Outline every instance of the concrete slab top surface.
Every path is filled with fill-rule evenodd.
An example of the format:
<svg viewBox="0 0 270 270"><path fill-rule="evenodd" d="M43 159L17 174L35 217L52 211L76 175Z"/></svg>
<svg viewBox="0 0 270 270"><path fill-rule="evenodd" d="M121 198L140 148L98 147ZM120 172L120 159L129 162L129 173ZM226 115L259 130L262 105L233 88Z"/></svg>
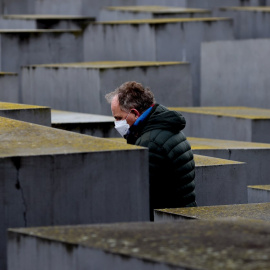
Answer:
<svg viewBox="0 0 270 270"><path fill-rule="evenodd" d="M34 109L41 109L50 108L45 106L31 105L15 103L1 102L0 103L0 110L6 111L7 110L17 110Z"/></svg>
<svg viewBox="0 0 270 270"><path fill-rule="evenodd" d="M80 113L67 111L55 110L51 110L51 120L52 124L69 123L88 123L107 122L114 122L114 118L109 116L99 115L94 114Z"/></svg>
<svg viewBox="0 0 270 270"><path fill-rule="evenodd" d="M255 203L253 204L242 204L228 205L206 206L194 207L184 208L162 209L155 210L158 212L165 213L171 215L180 216L184 218L191 219L215 219L233 217L238 218L236 217L252 219L266 220L270 221L270 203Z"/></svg>
<svg viewBox="0 0 270 270"><path fill-rule="evenodd" d="M87 248L101 250L107 253L120 256L124 256L124 258L137 258L149 262L155 262L165 264L183 269L198 270L206 269L211 270L237 270L241 269L250 270L263 270L270 268L270 223L266 221L235 219L229 220L199 220L175 222L116 223L112 224L96 225L28 228L16 229L9 229L9 238L13 237L18 240L18 234L37 238L42 242L39 242L41 249L43 240L47 243L53 245L54 242L61 243L68 245L69 253L79 245Z"/></svg>
<svg viewBox="0 0 270 270"><path fill-rule="evenodd" d="M19 73L9 72L2 72L4 71L0 72L0 76L17 76L18 74Z"/></svg>
<svg viewBox="0 0 270 270"><path fill-rule="evenodd" d="M35 34L42 33L66 33L81 34L82 32L81 30L77 30L61 29L0 29L0 34L20 34L31 33Z"/></svg>
<svg viewBox="0 0 270 270"><path fill-rule="evenodd" d="M142 149L144 148L123 143L90 136L48 127L0 117L0 157L26 156L30 156L60 154L64 154L88 152L116 151Z"/></svg>
<svg viewBox="0 0 270 270"><path fill-rule="evenodd" d="M107 7L104 9L115 11L119 11L138 12L153 13L157 14L170 13L209 13L212 11L204 9L188 8L175 7L163 6L109 6L111 7Z"/></svg>
<svg viewBox="0 0 270 270"><path fill-rule="evenodd" d="M8 15L2 15L2 18L7 19L13 19L32 20L90 20L94 21L96 19L93 17L82 16L74 15L66 15L48 14L12 14Z"/></svg>
<svg viewBox="0 0 270 270"><path fill-rule="evenodd" d="M184 23L201 22L212 23L210 22L229 20L227 21L231 21L234 19L230 18L212 17L207 17L203 18L174 18L154 19L143 19L131 20L115 21L111 21L95 22L92 24L106 24L110 25L115 24L161 24L180 23Z"/></svg>
<svg viewBox="0 0 270 270"><path fill-rule="evenodd" d="M199 114L203 114L221 116L232 117L237 118L252 119L256 120L257 119L270 119L270 111L269 109L265 109L246 107L171 107L168 109L183 112Z"/></svg>
<svg viewBox="0 0 270 270"><path fill-rule="evenodd" d="M200 138L193 137L189 137L187 138L190 143L193 150L212 149L210 150L217 149L241 149L239 150L248 149L268 149L270 148L270 144L262 143L257 143L241 141L225 140L214 139Z"/></svg>
<svg viewBox="0 0 270 270"><path fill-rule="evenodd" d="M196 166L196 167L215 166L233 165L242 164L246 164L243 162L241 162L224 159L211 157L200 155L194 154L194 159Z"/></svg>
<svg viewBox="0 0 270 270"><path fill-rule="evenodd" d="M227 10L240 11L260 12L270 12L270 6L243 6L239 7L223 7L219 9L225 11Z"/></svg>
<svg viewBox="0 0 270 270"><path fill-rule="evenodd" d="M206 156L194 154L194 159L196 166L196 167L209 166L216 166L229 165L246 164L243 162L241 162L230 160L218 158ZM111 138L108 140L118 141L116 142L126 143L126 140L123 138Z"/></svg>
<svg viewBox="0 0 270 270"><path fill-rule="evenodd" d="M270 191L270 185L251 185L253 186L248 186L249 188L262 190L269 191Z"/></svg>
<svg viewBox="0 0 270 270"><path fill-rule="evenodd" d="M30 65L30 67L39 67L58 68L62 67L67 68L82 68L103 69L123 68L132 67L144 67L173 65L188 64L187 62L167 62L147 61L99 61L97 62L89 62L69 63L45 64L35 65Z"/></svg>

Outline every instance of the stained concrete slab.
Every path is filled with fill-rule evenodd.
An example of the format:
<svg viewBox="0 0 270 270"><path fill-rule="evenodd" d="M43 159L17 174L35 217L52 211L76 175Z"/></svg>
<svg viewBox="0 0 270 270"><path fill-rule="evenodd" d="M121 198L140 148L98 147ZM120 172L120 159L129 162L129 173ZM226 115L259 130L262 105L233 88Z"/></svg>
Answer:
<svg viewBox="0 0 270 270"><path fill-rule="evenodd" d="M234 28L235 38L240 39L270 38L269 28L267 26L270 22L270 6L247 6L241 7L226 7L220 8L219 12L220 16L231 17L234 21Z"/></svg>
<svg viewBox="0 0 270 270"><path fill-rule="evenodd" d="M270 38L263 39L252 39L217 42L203 42L201 46L201 106L246 106L262 108L270 108L268 101L270 97L269 93L270 81L268 72L270 65L267 57L265 56L270 54ZM246 28L246 22L242 25ZM253 20L251 24L256 24Z"/></svg>
<svg viewBox="0 0 270 270"><path fill-rule="evenodd" d="M198 206L222 205L227 204L236 204L247 203L247 180L248 176L245 168L246 164L243 162L232 161L228 160L210 157L199 155L194 155L195 165L195 185L196 201Z"/></svg>
<svg viewBox="0 0 270 270"><path fill-rule="evenodd" d="M248 186L248 202L251 203L257 203L270 202L270 185L254 185L252 186Z"/></svg>
<svg viewBox="0 0 270 270"><path fill-rule="evenodd" d="M248 203L247 192L247 186L249 176L248 174L249 170L245 167L248 165L244 162L211 157L202 155L194 154L195 168L195 185L196 201L199 207L200 206L218 205ZM110 140L117 141L125 144L126 140L122 138L110 138ZM190 141L191 145L192 147L192 141Z"/></svg>
<svg viewBox="0 0 270 270"><path fill-rule="evenodd" d="M233 220L190 221L172 222L125 223L106 225L50 227L19 229L10 229L8 233L9 237L8 251L9 257L9 270L32 270L36 269L43 270L48 269L49 264L51 270L62 268L67 270L76 269L106 269L119 270L128 269L133 270L138 269L147 270L154 269L158 270L185 269L196 270L200 269L219 270L237 269L242 270L262 270L270 268L270 235L269 222L256 220L231 219Z"/></svg>
<svg viewBox="0 0 270 270"><path fill-rule="evenodd" d="M202 41L225 40L230 40L234 39L232 27L233 21L229 18L221 18L212 17L208 18L182 18L133 20L123 21L97 22L90 25L85 29L84 36L84 53L85 61L182 61L191 63L192 85L193 105L199 105L200 95L200 46Z"/></svg>
<svg viewBox="0 0 270 270"><path fill-rule="evenodd" d="M91 114L80 113L65 111L55 110L51 110L51 127L65 130L79 133L93 136L102 137L120 137L119 133L115 130L114 125L114 118L110 116Z"/></svg>
<svg viewBox="0 0 270 270"><path fill-rule="evenodd" d="M192 78L190 64L185 62L127 61L99 61L97 62L87 62L37 65L24 67L21 72L22 80L22 102L27 103L36 104L49 106L55 109L68 111L106 115L111 116L111 109L105 98L105 94L109 93L118 87L123 83L130 80L135 80L150 88L153 92L156 99L166 105L179 105L188 106L192 104Z"/></svg>
<svg viewBox="0 0 270 270"><path fill-rule="evenodd" d="M0 22L0 28L11 29L22 29L20 28L29 29L78 29L80 30L85 28L87 24L92 23L90 22L96 21L94 17L79 16L71 15L56 15L34 14L12 14L8 15L2 15Z"/></svg>
<svg viewBox="0 0 270 270"><path fill-rule="evenodd" d="M1 269L6 269L6 228L13 227L45 226L71 224L83 224L116 222L145 221L149 220L149 206L148 149L99 138L28 123L5 118L0 118L0 173L1 177L0 182L0 213L1 217L0 226L0 263Z"/></svg>
<svg viewBox="0 0 270 270"><path fill-rule="evenodd" d="M105 7L101 9L99 17L99 21L120 20L124 20L145 19L168 18L182 18L205 17L209 17L212 15L210 10L203 9L175 7L163 6L147 6L117 6Z"/></svg>
<svg viewBox="0 0 270 270"><path fill-rule="evenodd" d="M195 137L243 141L255 142L270 143L270 137L268 136L270 128L270 109L264 109L248 107L175 107L168 108L172 110L180 111L186 119L187 124L185 128L185 134L189 137Z"/></svg>
<svg viewBox="0 0 270 270"><path fill-rule="evenodd" d="M224 140L209 139L205 138L188 137L193 153L201 155L210 156L230 160L245 162L246 164L245 168L247 172L247 185L265 185L269 183L270 167L269 169L270 151L270 144L256 143L246 142L242 141Z"/></svg>
<svg viewBox="0 0 270 270"><path fill-rule="evenodd" d="M0 72L0 100L6 102L15 102L15 103L19 102L19 82L18 73L6 72Z"/></svg>
<svg viewBox="0 0 270 270"><path fill-rule="evenodd" d="M0 116L22 121L24 121L32 123L46 126L50 126L51 124L51 109L48 107L31 105L14 103L2 102L0 102Z"/></svg>
<svg viewBox="0 0 270 270"><path fill-rule="evenodd" d="M194 207L188 208L184 208L158 209L154 211L154 216L156 222L161 221L184 220L214 220L222 218L242 218L255 220L259 220L270 221L270 203L250 203L248 204L224 205L216 206Z"/></svg>
<svg viewBox="0 0 270 270"><path fill-rule="evenodd" d="M0 30L1 46L0 55L1 53L0 69L10 72L19 72L22 65L50 63L60 63L68 61L82 61L83 56L82 51L82 30L62 30L58 29L48 30L13 30L9 29L7 30Z"/></svg>

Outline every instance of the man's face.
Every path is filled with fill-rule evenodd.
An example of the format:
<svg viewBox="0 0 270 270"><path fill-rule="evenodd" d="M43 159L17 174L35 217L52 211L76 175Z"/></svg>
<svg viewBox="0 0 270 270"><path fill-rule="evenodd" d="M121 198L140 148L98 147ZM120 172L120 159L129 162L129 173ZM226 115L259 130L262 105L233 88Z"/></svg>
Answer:
<svg viewBox="0 0 270 270"><path fill-rule="evenodd" d="M118 98L116 95L112 100L111 104L111 108L112 114L116 121L125 120L126 118L127 123L131 126L132 126L138 117L139 115L136 114L137 111L135 109L131 109L131 110L132 111L128 112L121 110L119 103Z"/></svg>

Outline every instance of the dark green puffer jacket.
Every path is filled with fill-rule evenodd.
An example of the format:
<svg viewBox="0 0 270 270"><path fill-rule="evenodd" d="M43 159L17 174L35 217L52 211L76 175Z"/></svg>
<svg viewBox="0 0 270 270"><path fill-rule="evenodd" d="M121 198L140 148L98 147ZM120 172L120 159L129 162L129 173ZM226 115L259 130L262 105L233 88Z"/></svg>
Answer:
<svg viewBox="0 0 270 270"><path fill-rule="evenodd" d="M196 206L194 189L195 185L194 181L195 175L195 164L192 151L190 145L182 131L186 124L184 117L179 113L175 111L170 111L162 105L156 104L146 118L136 126L132 125L126 138L128 143L146 147L149 148L149 154L150 194L150 200L151 220L153 217L153 209L186 207L191 206Z"/></svg>

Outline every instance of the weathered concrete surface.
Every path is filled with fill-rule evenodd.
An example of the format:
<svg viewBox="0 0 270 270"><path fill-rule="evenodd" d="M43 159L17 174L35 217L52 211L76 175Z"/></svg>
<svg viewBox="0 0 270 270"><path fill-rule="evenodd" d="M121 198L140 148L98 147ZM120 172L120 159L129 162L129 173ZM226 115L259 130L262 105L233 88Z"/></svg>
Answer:
<svg viewBox="0 0 270 270"><path fill-rule="evenodd" d="M5 72L0 72L0 100L6 102L19 102L19 82L18 75L17 73Z"/></svg>
<svg viewBox="0 0 270 270"><path fill-rule="evenodd" d="M70 224L82 224L149 220L149 204L148 153L147 149L103 139L74 133L5 118L1 118L0 125L0 176L0 213L1 217L0 226L0 268L5 270L6 258L5 244L6 240L6 228L13 227L44 226ZM121 163L121 170L118 169Z"/></svg>
<svg viewBox="0 0 270 270"><path fill-rule="evenodd" d="M116 7L115 5L111 7L105 7L101 9L99 17L99 21L128 20L145 19L168 18L183 18L204 17L208 17L212 15L210 10L203 9L175 7L161 6L120 6Z"/></svg>
<svg viewBox="0 0 270 270"><path fill-rule="evenodd" d="M227 205L215 206L195 207L185 208L163 209L158 209L154 211L154 217L155 221L165 221L180 220L191 219L210 220L214 220L222 218L241 218L257 220L261 220L270 221L270 203L251 203L249 204Z"/></svg>
<svg viewBox="0 0 270 270"><path fill-rule="evenodd" d="M0 116L22 121L24 121L36 124L47 126L51 126L51 110L49 107L20 104L14 103L0 102Z"/></svg>
<svg viewBox="0 0 270 270"><path fill-rule="evenodd" d="M199 105L200 93L200 46L202 41L225 40L233 39L232 19L228 18L218 18L212 17L210 18L183 18L136 20L122 21L100 22L89 24L84 33L84 53L85 61L120 61L118 60L128 61L183 61L191 63L193 103L195 105Z"/></svg>
<svg viewBox="0 0 270 270"><path fill-rule="evenodd" d="M270 129L270 110L266 109L253 108L249 107L179 107L177 108L170 108L168 109L180 111L186 119L187 124L184 131L187 137L193 137L210 138L217 139L234 140L256 142L269 143L270 141L269 133Z"/></svg>
<svg viewBox="0 0 270 270"><path fill-rule="evenodd" d="M88 114L72 112L67 111L51 110L51 126L55 128L66 130L88 135L100 137L119 137L119 134L114 127L114 118L110 116L99 115L95 114Z"/></svg>
<svg viewBox="0 0 270 270"><path fill-rule="evenodd" d="M219 16L231 17L234 21L234 28L235 38L240 39L268 38L270 37L270 34L268 26L270 22L270 6L261 6L249 7L245 7L231 7L221 8L219 12Z"/></svg>
<svg viewBox="0 0 270 270"><path fill-rule="evenodd" d="M248 186L248 202L251 203L259 203L270 202L270 185L258 185L256 186Z"/></svg>
<svg viewBox="0 0 270 270"><path fill-rule="evenodd" d="M242 162L231 161L223 159L216 158L199 155L194 155L195 165L196 165L195 172L195 187L196 199L198 206L220 205L229 204L234 204L247 203L247 172L245 168L246 164Z"/></svg>
<svg viewBox="0 0 270 270"><path fill-rule="evenodd" d="M84 29L87 25L95 20L95 18L91 17L80 16L62 15L49 15L35 14L23 15L18 14L14 15L2 15L0 22L0 28L9 29L67 29Z"/></svg>
<svg viewBox="0 0 270 270"><path fill-rule="evenodd" d="M194 156L195 164L195 183L196 201L199 206L217 205L247 203L248 202L247 195L248 170L246 168L247 164L242 162L217 158L195 154ZM110 140L126 143L125 139L121 138L110 138Z"/></svg>
<svg viewBox="0 0 270 270"><path fill-rule="evenodd" d="M266 55L270 55L270 39L252 39L248 40L241 40L217 42L212 42L202 43L201 50L201 106L246 106L262 108L270 108L269 102L270 94L269 95L270 80L268 72L270 68L270 64ZM246 23L242 25L246 28Z"/></svg>
<svg viewBox="0 0 270 270"><path fill-rule="evenodd" d="M107 115L111 115L111 109L105 98L105 94L112 91L128 80L136 80L146 86L149 86L153 92L157 101L165 105L175 105L190 106L192 102L191 66L187 63L179 62L112 61L108 62L87 62L63 64L43 65L28 66L22 69L22 102L49 106L55 109L78 112Z"/></svg>
<svg viewBox="0 0 270 270"><path fill-rule="evenodd" d="M185 269L196 270L200 269L217 270L264 270L270 268L270 232L269 221L233 219L232 220L192 221L148 223L126 223L106 225L51 227L20 229L9 230L9 243L8 247L9 259L9 270L44 270L49 268L54 270L63 268L67 270L76 269L102 269L121 270L126 269L135 270L139 269L144 270L160 270Z"/></svg>
<svg viewBox="0 0 270 270"><path fill-rule="evenodd" d="M0 69L10 72L19 72L21 66L25 65L49 63L60 63L68 61L70 62L77 61L82 61L83 56L82 51L82 30L13 30L9 30L0 30L1 45L0 54L1 54Z"/></svg>
<svg viewBox="0 0 270 270"><path fill-rule="evenodd" d="M230 160L245 162L246 164L245 168L247 172L247 185L265 185L269 183L270 167L269 168L270 152L270 144L254 143L240 141L224 140L219 140L202 138L188 137L193 153L201 155L210 156Z"/></svg>

